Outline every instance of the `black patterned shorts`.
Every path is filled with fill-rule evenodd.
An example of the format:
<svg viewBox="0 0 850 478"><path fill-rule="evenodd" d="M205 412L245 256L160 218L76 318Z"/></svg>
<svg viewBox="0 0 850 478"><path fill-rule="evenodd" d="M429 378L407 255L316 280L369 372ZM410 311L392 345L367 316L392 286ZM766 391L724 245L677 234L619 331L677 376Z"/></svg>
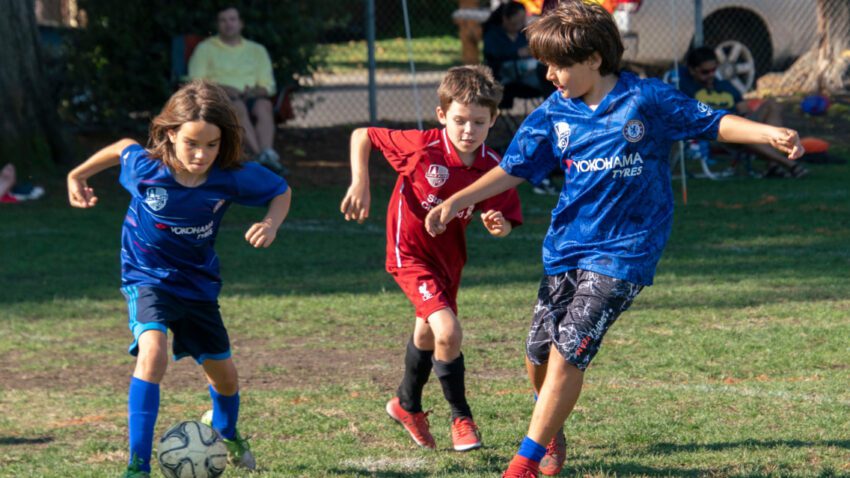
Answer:
<svg viewBox="0 0 850 478"><path fill-rule="evenodd" d="M551 276L545 274L541 281L526 346L526 355L533 364L540 365L547 362L552 344L566 360L584 372L598 351L605 334L621 313L626 311L643 286L597 273L575 268L565 273Z"/></svg>

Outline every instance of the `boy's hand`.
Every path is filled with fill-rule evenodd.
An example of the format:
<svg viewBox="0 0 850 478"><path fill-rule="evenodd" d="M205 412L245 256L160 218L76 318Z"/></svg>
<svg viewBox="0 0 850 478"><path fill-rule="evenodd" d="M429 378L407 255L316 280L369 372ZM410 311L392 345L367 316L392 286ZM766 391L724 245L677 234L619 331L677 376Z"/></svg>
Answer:
<svg viewBox="0 0 850 478"><path fill-rule="evenodd" d="M481 214L481 218L484 225L490 234L496 237L505 237L511 232L512 226L510 222L506 220L500 211L490 210Z"/></svg>
<svg viewBox="0 0 850 478"><path fill-rule="evenodd" d="M352 183L343 199L340 207L340 211L344 216L346 221L356 220L358 223L362 223L369 217L370 199L370 193L368 184L365 185Z"/></svg>
<svg viewBox="0 0 850 478"><path fill-rule="evenodd" d="M98 198L95 196L92 188L88 187L87 183L85 179L79 179L68 176L67 180L67 184L70 204L72 207L85 208L93 207L97 202Z"/></svg>
<svg viewBox="0 0 850 478"><path fill-rule="evenodd" d="M277 230L271 226L268 222L264 221L253 224L245 234L245 238L254 248L266 248L270 246L276 237Z"/></svg>
<svg viewBox="0 0 850 478"><path fill-rule="evenodd" d="M445 232L447 223L456 217L458 212L453 204L454 204L451 200L447 200L431 209L425 219L425 227L427 232L433 237L444 232Z"/></svg>
<svg viewBox="0 0 850 478"><path fill-rule="evenodd" d="M768 139L770 145L774 148L787 154L789 159L793 160L797 159L803 155L805 151L801 143L797 131L787 128L778 127L774 129L773 133Z"/></svg>

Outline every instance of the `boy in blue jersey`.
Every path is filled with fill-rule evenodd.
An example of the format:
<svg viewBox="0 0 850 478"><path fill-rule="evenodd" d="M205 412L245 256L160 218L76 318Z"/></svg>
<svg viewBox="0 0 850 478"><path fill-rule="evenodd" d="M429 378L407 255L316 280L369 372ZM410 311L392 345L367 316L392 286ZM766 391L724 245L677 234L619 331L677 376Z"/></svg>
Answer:
<svg viewBox="0 0 850 478"><path fill-rule="evenodd" d="M528 432L503 477L538 477L538 473L557 474L563 465L565 446L562 426L575 405L582 387L584 371L598 350L605 332L622 312L626 310L643 287L652 284L654 272L671 230L673 202L668 155L673 142L690 137L740 143L767 143L794 159L803 153L796 131L758 123L713 109L654 79L642 80L632 74L618 71L623 48L617 27L609 13L601 5L568 0L527 28L532 54L548 66L547 78L559 89L525 120L498 167L431 210L424 223L429 233L440 234L459 210L527 180L536 184L557 166L563 172L565 181L543 245L544 272L526 345L526 361L530 379L538 395Z"/></svg>
<svg viewBox="0 0 850 478"><path fill-rule="evenodd" d="M195 80L175 93L151 124L148 150L127 138L100 150L68 174L69 201L73 207L92 208L98 200L87 183L88 177L120 164L120 183L130 192L131 200L122 228L122 290L128 302L129 324L134 340L128 351L138 357L129 388L128 411L130 461L123 478L149 478L153 436L160 398L159 386L168 365L166 330L172 330L174 360L190 355L204 368L213 407L202 419L224 439L232 465L254 470L254 459L247 442L236 429L239 407L239 386L228 337L216 301L221 287L218 258L213 246L224 213L232 202L255 206L269 206L264 219L249 228L244 238L254 247L269 247L290 208L291 192L285 180L255 163L241 164L241 129L224 90L210 83Z"/></svg>

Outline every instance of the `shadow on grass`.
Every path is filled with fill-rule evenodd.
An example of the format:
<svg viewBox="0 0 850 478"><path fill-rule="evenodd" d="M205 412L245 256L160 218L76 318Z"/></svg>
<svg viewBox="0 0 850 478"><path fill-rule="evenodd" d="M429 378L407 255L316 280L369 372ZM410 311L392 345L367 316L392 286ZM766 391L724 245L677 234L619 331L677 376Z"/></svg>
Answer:
<svg viewBox="0 0 850 478"><path fill-rule="evenodd" d="M10 437L0 436L0 446L29 445L33 445L50 443L54 441L54 438L51 436L33 437Z"/></svg>

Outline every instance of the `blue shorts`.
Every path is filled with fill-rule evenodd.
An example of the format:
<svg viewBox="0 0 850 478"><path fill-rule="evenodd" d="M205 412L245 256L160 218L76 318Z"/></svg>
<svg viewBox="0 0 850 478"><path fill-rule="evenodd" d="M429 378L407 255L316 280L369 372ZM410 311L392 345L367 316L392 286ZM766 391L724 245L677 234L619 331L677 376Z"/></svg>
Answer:
<svg viewBox="0 0 850 478"><path fill-rule="evenodd" d="M537 366L548 361L552 344L567 362L584 371L598 351L605 334L621 313L628 309L634 299L642 289L641 285L580 269L576 269L552 276L545 275L541 281L532 321L526 344L526 354L529 360Z"/></svg>
<svg viewBox="0 0 850 478"><path fill-rule="evenodd" d="M131 355L138 356L138 340L141 334L149 330L158 330L166 334L169 328L173 333L172 346L174 361L190 355L201 365L206 359L223 360L231 356L229 338L221 317L218 302L197 301L181 298L155 288L140 286L128 286L121 289L128 302L129 328L133 334L134 340L128 350Z"/></svg>

